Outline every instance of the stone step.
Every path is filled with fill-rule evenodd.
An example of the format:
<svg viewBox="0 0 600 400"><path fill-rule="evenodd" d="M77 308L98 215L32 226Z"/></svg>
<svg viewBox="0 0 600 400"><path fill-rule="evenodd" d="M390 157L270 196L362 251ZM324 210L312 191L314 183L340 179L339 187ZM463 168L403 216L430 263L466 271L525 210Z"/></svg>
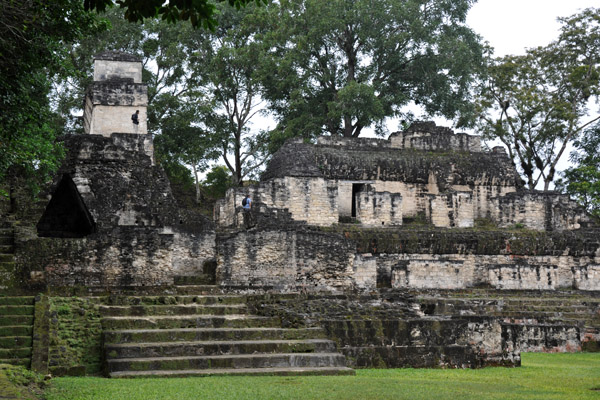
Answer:
<svg viewBox="0 0 600 400"><path fill-rule="evenodd" d="M33 315L0 315L0 326L29 326L33 325L33 321L34 317Z"/></svg>
<svg viewBox="0 0 600 400"><path fill-rule="evenodd" d="M277 327L281 321L277 318L242 315L225 315L221 316L203 315L195 316L175 316L121 317L106 317L102 318L102 325L105 330L134 329L162 329L185 328L202 328L211 327L215 328L222 327L232 328L251 327Z"/></svg>
<svg viewBox="0 0 600 400"><path fill-rule="evenodd" d="M593 319L585 319L577 318L573 319L561 318L535 318L529 317L525 318L505 317L503 319L503 323L519 325L534 326L538 325L543 326L565 326L585 328L588 327L592 327L600 328L600 321Z"/></svg>
<svg viewBox="0 0 600 400"><path fill-rule="evenodd" d="M0 227L0 237L13 237L14 233L13 228L11 227Z"/></svg>
<svg viewBox="0 0 600 400"><path fill-rule="evenodd" d="M195 328L173 329L155 329L133 330L104 331L104 343L136 343L162 342L171 341L175 342L188 341L229 340L257 340L261 339L265 340L318 339L323 339L327 337L323 329L318 327L292 329L284 328L272 328L261 327L257 328Z"/></svg>
<svg viewBox="0 0 600 400"><path fill-rule="evenodd" d="M297 353L259 354L201 356L171 357L137 358L107 360L108 372L127 371L172 370L211 369L220 368L233 368L237 369L244 368L303 367L345 367L345 357L338 353Z"/></svg>
<svg viewBox="0 0 600 400"><path fill-rule="evenodd" d="M31 326L0 326L0 337L24 336L32 336L33 327Z"/></svg>
<svg viewBox="0 0 600 400"><path fill-rule="evenodd" d="M0 234L0 245L7 245L12 246L14 243L14 238L11 234L11 236L8 236Z"/></svg>
<svg viewBox="0 0 600 400"><path fill-rule="evenodd" d="M303 340L262 340L240 341L210 341L176 342L138 343L116 344L105 345L105 352L107 360L116 359L154 357L208 356L213 355L234 355L260 353L331 353L336 351L336 347L333 341L325 339L307 339Z"/></svg>
<svg viewBox="0 0 600 400"><path fill-rule="evenodd" d="M234 304L226 305L216 304L206 305L191 304L187 305L150 305L128 306L99 306L100 313L105 316L148 316L171 315L218 315L245 314L247 310L246 304Z"/></svg>
<svg viewBox="0 0 600 400"><path fill-rule="evenodd" d="M34 305L0 305L0 315L6 316L11 315L34 315Z"/></svg>
<svg viewBox="0 0 600 400"><path fill-rule="evenodd" d="M186 295L212 295L223 294L223 290L219 286L213 285L180 285L175 287L177 294Z"/></svg>
<svg viewBox="0 0 600 400"><path fill-rule="evenodd" d="M0 348L10 348L31 347L32 345L32 336L8 336L6 337L0 337Z"/></svg>
<svg viewBox="0 0 600 400"><path fill-rule="evenodd" d="M0 244L0 254L13 254L14 252L14 246L11 244Z"/></svg>
<svg viewBox="0 0 600 400"><path fill-rule="evenodd" d="M429 304L434 304L443 308L449 305L454 307L479 308L498 307L504 309L514 307L522 308L525 307L543 307L596 307L600 306L600 299L596 298L562 299L530 298L526 299L488 299L484 298L474 299L441 299L438 297L417 297L418 303Z"/></svg>
<svg viewBox="0 0 600 400"><path fill-rule="evenodd" d="M573 320L584 319L582 315L578 313L566 312L549 312L541 311L537 312L519 311L514 311L510 312L499 312L492 315L505 318L526 319L539 319L543 320L547 319L552 320L558 320L562 319L567 320Z"/></svg>
<svg viewBox="0 0 600 400"><path fill-rule="evenodd" d="M204 369L182 370L161 370L139 371L124 371L112 372L108 375L112 378L137 378L160 377L187 377L245 375L262 376L262 375L271 376L311 376L315 375L319 376L338 375L356 375L353 369L345 367L281 367L279 368L256 368L234 369Z"/></svg>
<svg viewBox="0 0 600 400"><path fill-rule="evenodd" d="M215 277L211 275L205 274L199 274L192 276L174 276L174 284L177 286L184 286L195 285L193 286L202 285L215 285Z"/></svg>
<svg viewBox="0 0 600 400"><path fill-rule="evenodd" d="M9 359L14 358L21 359L31 357L32 350L31 347L22 347L20 348L0 348L0 359Z"/></svg>
<svg viewBox="0 0 600 400"><path fill-rule="evenodd" d="M31 359L29 358L10 358L4 359L0 358L0 364L7 364L19 366L23 366L27 368L29 368L31 364Z"/></svg>
<svg viewBox="0 0 600 400"><path fill-rule="evenodd" d="M4 261L0 261L0 271L5 272L12 272L16 269L15 268L16 263L13 261L8 261L10 262Z"/></svg>
<svg viewBox="0 0 600 400"><path fill-rule="evenodd" d="M9 263L14 262L14 254L0 254L0 263Z"/></svg>
<svg viewBox="0 0 600 400"><path fill-rule="evenodd" d="M246 297L241 295L178 295L176 296L127 296L111 298L109 300L109 305L165 305L188 304L202 304L206 305L215 304L246 304Z"/></svg>
<svg viewBox="0 0 600 400"><path fill-rule="evenodd" d="M0 305L34 305L35 299L35 297L31 296L0 296Z"/></svg>

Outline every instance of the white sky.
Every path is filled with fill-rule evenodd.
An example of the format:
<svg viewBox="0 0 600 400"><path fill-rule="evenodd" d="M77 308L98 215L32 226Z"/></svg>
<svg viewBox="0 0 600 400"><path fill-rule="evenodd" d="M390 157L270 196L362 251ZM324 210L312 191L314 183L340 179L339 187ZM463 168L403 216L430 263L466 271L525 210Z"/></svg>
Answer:
<svg viewBox="0 0 600 400"><path fill-rule="evenodd" d="M509 54L524 54L525 49L545 45L558 37L560 25L556 20L557 17L567 17L589 7L600 7L600 0L479 0L468 13L467 24L494 47L496 56L503 56Z"/></svg>

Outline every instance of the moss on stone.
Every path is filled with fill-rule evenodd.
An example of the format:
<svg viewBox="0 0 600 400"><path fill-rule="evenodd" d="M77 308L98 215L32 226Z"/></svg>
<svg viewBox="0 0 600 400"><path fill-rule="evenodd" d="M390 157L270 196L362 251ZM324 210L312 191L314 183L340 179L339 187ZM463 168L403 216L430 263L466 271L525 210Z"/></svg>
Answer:
<svg viewBox="0 0 600 400"><path fill-rule="evenodd" d="M101 335L102 331L98 300L90 298L67 297L53 297L49 298L50 306L50 318L49 365L52 370L58 367L67 370L84 366L87 374L97 374L101 372L102 364L102 346Z"/></svg>

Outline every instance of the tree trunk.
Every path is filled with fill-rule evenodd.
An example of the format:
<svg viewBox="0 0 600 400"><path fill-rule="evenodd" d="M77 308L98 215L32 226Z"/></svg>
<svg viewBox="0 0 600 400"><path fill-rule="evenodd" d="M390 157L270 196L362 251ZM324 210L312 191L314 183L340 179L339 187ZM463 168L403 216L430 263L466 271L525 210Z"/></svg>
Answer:
<svg viewBox="0 0 600 400"><path fill-rule="evenodd" d="M192 167L194 175L195 182L196 200L196 204L198 204L200 203L201 193L200 189L198 172L197 168L195 164L192 164Z"/></svg>

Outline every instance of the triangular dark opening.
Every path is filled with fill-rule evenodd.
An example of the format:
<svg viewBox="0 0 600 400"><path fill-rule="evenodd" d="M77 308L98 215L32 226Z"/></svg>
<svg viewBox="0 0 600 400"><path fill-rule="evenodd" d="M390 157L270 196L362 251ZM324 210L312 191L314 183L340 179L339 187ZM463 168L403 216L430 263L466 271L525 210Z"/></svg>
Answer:
<svg viewBox="0 0 600 400"><path fill-rule="evenodd" d="M37 226L38 236L43 237L70 238L80 238L95 232L96 226L94 221L73 181L69 175L65 174L58 185Z"/></svg>

